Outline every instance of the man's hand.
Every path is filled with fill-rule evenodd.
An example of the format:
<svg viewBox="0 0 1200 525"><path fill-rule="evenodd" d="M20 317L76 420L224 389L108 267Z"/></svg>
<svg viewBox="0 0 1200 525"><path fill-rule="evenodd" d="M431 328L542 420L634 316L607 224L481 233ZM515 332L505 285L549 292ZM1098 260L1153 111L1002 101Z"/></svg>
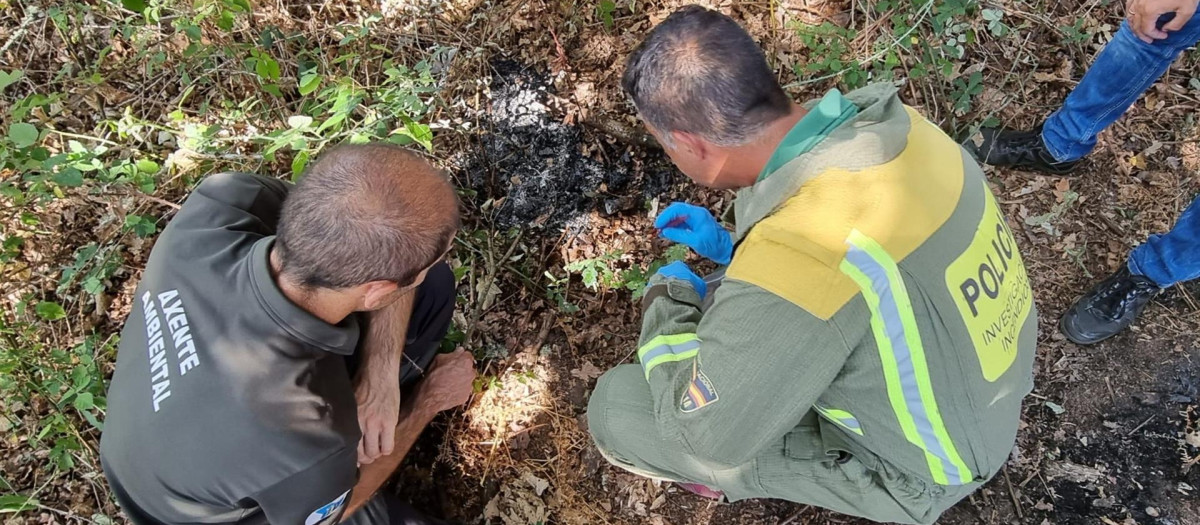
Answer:
<svg viewBox="0 0 1200 525"><path fill-rule="evenodd" d="M669 240L689 246L698 254L722 265L730 264L733 251L732 235L723 228L708 210L691 204L676 202L666 208L656 219L654 226L661 230L661 236Z"/></svg>
<svg viewBox="0 0 1200 525"><path fill-rule="evenodd" d="M395 373L385 369L367 370L362 373L355 389L355 395L358 407L358 420L362 435L358 448L358 463L369 464L381 456L389 455L393 452L396 428L399 417L401 395L397 368Z"/></svg>
<svg viewBox="0 0 1200 525"><path fill-rule="evenodd" d="M1127 14L1130 28L1137 37L1147 43L1152 43L1156 40L1168 38L1167 32L1176 31L1182 28L1193 16L1197 8L1198 0L1127 0ZM1157 26L1159 19L1169 13L1174 13L1174 17L1164 24L1160 30Z"/></svg>
<svg viewBox="0 0 1200 525"><path fill-rule="evenodd" d="M450 409L466 403L473 392L473 382L476 376L473 355L460 348L452 353L437 355L426 377L417 386L414 392L415 400L421 410L434 413Z"/></svg>

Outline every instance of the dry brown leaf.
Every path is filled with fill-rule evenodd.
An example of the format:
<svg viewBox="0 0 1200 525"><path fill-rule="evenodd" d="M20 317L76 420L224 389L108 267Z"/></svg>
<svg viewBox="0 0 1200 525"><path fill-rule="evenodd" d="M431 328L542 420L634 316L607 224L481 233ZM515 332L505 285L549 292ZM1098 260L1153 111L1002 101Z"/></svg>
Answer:
<svg viewBox="0 0 1200 525"><path fill-rule="evenodd" d="M549 486L549 482L529 472L523 474L521 479L530 485L533 489L535 494L540 497Z"/></svg>
<svg viewBox="0 0 1200 525"><path fill-rule="evenodd" d="M570 375L584 381L589 381L603 374L603 370L602 370L589 361L584 361L582 366L571 371Z"/></svg>
<svg viewBox="0 0 1200 525"><path fill-rule="evenodd" d="M1060 76L1056 74L1052 73L1036 72L1032 74L1034 80L1040 83L1047 83L1056 81L1060 80Z"/></svg>

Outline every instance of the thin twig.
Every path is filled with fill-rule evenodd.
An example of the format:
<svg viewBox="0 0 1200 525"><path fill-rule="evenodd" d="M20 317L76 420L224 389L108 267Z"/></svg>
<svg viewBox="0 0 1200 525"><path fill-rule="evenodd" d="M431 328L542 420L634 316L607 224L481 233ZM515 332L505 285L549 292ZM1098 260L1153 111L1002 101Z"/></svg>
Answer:
<svg viewBox="0 0 1200 525"><path fill-rule="evenodd" d="M126 196L144 199L165 206L169 207L177 211L181 209L181 205L168 201L164 199L140 192L132 191L127 191L123 192L104 192L99 195L112 196Z"/></svg>
<svg viewBox="0 0 1200 525"><path fill-rule="evenodd" d="M1011 482L1007 470L1006 466L1002 471L1005 482L1019 520L1023 520L1024 518L1022 507L1018 498L1015 490Z"/></svg>
<svg viewBox="0 0 1200 525"><path fill-rule="evenodd" d="M36 6L31 5L26 7L27 10L26 15L22 20L20 24L0 49L0 55L7 51L16 41L23 37L28 30L28 26L32 24L35 20L35 16L42 11Z"/></svg>
<svg viewBox="0 0 1200 525"><path fill-rule="evenodd" d="M1144 421L1139 425L1133 429L1127 434L1131 436L1144 427L1151 421L1156 417L1156 415L1152 415Z"/></svg>

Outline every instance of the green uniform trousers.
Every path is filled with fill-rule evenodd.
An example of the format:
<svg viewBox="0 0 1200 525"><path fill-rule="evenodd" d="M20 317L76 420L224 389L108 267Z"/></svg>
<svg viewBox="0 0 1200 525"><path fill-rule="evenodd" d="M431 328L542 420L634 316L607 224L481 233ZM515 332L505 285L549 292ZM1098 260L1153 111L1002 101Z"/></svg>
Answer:
<svg viewBox="0 0 1200 525"><path fill-rule="evenodd" d="M776 498L822 507L846 514L880 521L923 524L933 523L942 512L978 488L978 482L962 486L930 485L902 473L868 452L847 453L832 428L821 429L822 422L812 410L783 439L761 451L752 461L732 468L711 464L683 453L659 437L650 390L640 365L620 365L606 373L599 379L588 406L588 427L601 453L613 464L639 475L663 480L698 483L724 491L730 501L751 498Z"/></svg>

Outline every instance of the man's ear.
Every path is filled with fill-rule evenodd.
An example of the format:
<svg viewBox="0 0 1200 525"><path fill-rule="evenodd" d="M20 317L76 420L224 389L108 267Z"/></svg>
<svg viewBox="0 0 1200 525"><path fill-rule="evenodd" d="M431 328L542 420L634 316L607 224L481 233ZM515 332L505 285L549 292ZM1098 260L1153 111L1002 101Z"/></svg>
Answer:
<svg viewBox="0 0 1200 525"><path fill-rule="evenodd" d="M388 305L395 299L394 292L399 288L396 282L384 280L376 280L363 284L362 309L366 311L373 311Z"/></svg>
<svg viewBox="0 0 1200 525"><path fill-rule="evenodd" d="M702 161L708 159L712 152L710 144L702 138L696 135L687 132L673 131L671 134L673 142L677 145L675 149L681 149Z"/></svg>

